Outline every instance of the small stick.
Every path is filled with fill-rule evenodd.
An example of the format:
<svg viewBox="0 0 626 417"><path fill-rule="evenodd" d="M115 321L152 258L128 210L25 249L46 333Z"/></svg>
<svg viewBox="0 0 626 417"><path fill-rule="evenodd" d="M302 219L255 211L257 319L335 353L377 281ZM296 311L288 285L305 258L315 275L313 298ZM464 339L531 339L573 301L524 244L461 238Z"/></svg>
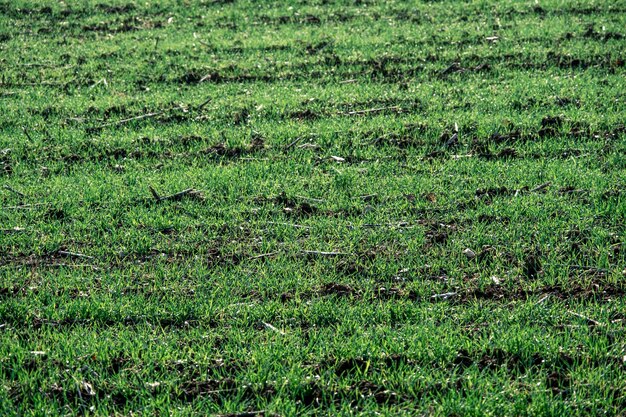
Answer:
<svg viewBox="0 0 626 417"><path fill-rule="evenodd" d="M42 263L44 264L39 264L43 267L50 267L59 268L63 267L70 268L79 268L83 267L86 268L90 268L95 271L99 271L101 269L93 265L85 264L78 264L56 263ZM33 264L29 264L27 265L31 265Z"/></svg>
<svg viewBox="0 0 626 417"><path fill-rule="evenodd" d="M62 67L64 66L57 65L50 63L22 63L18 65L20 65L26 67L41 67L59 69L70 69L74 67L76 65L69 65Z"/></svg>
<svg viewBox="0 0 626 417"><path fill-rule="evenodd" d="M49 205L49 203L36 203L34 204L30 204L11 206L1 208L4 209L9 210L12 209L26 209L40 206Z"/></svg>
<svg viewBox="0 0 626 417"><path fill-rule="evenodd" d="M262 322L263 325L267 328L280 334L284 336L285 334L284 332L278 329L274 326L271 324L266 322Z"/></svg>
<svg viewBox="0 0 626 417"><path fill-rule="evenodd" d="M8 185L4 185L4 188L10 191L23 198L27 197L26 196L26 195L14 189Z"/></svg>
<svg viewBox="0 0 626 417"><path fill-rule="evenodd" d="M597 321L580 314L572 311L571 310L567 310L568 313L580 318L586 320L588 325L597 326L602 326L603 324Z"/></svg>
<svg viewBox="0 0 626 417"><path fill-rule="evenodd" d="M355 197L355 199L361 199L365 201L368 201L376 197L378 195L376 194L369 194L367 195L362 195L358 197Z"/></svg>
<svg viewBox="0 0 626 417"><path fill-rule="evenodd" d="M255 302L251 303L240 302L238 303L229 304L228 307L244 307L242 306L251 307L256 305L256 303Z"/></svg>
<svg viewBox="0 0 626 417"><path fill-rule="evenodd" d="M459 63L455 62L456 63L452 63L451 65L441 72L442 75L446 75L452 72L462 72L466 71L466 69L462 67L461 67Z"/></svg>
<svg viewBox="0 0 626 417"><path fill-rule="evenodd" d="M304 139L304 137L298 137L292 142L284 148L285 151L290 149Z"/></svg>
<svg viewBox="0 0 626 417"><path fill-rule="evenodd" d="M75 78L65 83L61 82L49 82L45 81L41 82L8 82L0 81L0 86L11 87L29 87L36 86L34 87L41 86L64 86L69 84L75 80Z"/></svg>
<svg viewBox="0 0 626 417"><path fill-rule="evenodd" d="M258 411L250 411L238 413L217 415L216 417L260 417L265 416L266 412L265 410L260 410Z"/></svg>
<svg viewBox="0 0 626 417"><path fill-rule="evenodd" d="M209 98L206 100L196 108L197 111L201 110L203 108L212 101L212 98Z"/></svg>
<svg viewBox="0 0 626 417"><path fill-rule="evenodd" d="M0 229L0 232L7 233L12 233L23 232L27 229L20 227L19 227L15 226L17 227L2 229Z"/></svg>
<svg viewBox="0 0 626 417"><path fill-rule="evenodd" d="M79 253L66 251L60 250L56 252L58 255L70 257L75 257L89 259L95 259L93 258L95 257L86 255Z"/></svg>
<svg viewBox="0 0 626 417"><path fill-rule="evenodd" d="M161 197L151 185L149 185L149 189L151 193L157 202L159 202L161 201Z"/></svg>
<svg viewBox="0 0 626 417"><path fill-rule="evenodd" d="M568 267L572 270L575 270L590 271L602 273L609 273L608 269L602 268L593 267L577 265L571 265Z"/></svg>
<svg viewBox="0 0 626 417"><path fill-rule="evenodd" d="M149 185L150 191L157 203L158 202L169 200L179 200L183 197L189 195L195 195L202 196L199 192L193 188L186 189L177 193L165 196L160 196L157 192L153 187Z"/></svg>
<svg viewBox="0 0 626 417"><path fill-rule="evenodd" d="M392 106L388 107L384 107L368 109L340 113L340 114L345 115L360 115L364 114L375 113L387 110L400 110L402 109L398 106Z"/></svg>
<svg viewBox="0 0 626 417"><path fill-rule="evenodd" d="M293 227L295 228L310 229L310 227L308 226L301 225L297 224L282 222L276 222L270 221L266 223L270 224L281 225Z"/></svg>
<svg viewBox="0 0 626 417"><path fill-rule="evenodd" d="M458 294L455 292L447 292L449 293L437 294L431 296L431 299L439 299L446 300Z"/></svg>
<svg viewBox="0 0 626 417"><path fill-rule="evenodd" d="M190 188L174 194L166 196L161 197L159 201L168 200L177 200L184 196L194 193L196 190L192 188Z"/></svg>
<svg viewBox="0 0 626 417"><path fill-rule="evenodd" d="M300 252L303 254L310 255L331 256L347 256L351 255L350 253L338 252L330 252L318 251L304 250Z"/></svg>
<svg viewBox="0 0 626 417"><path fill-rule="evenodd" d="M318 199L304 196L295 195L295 197L299 199L306 200L318 203L323 203L326 201L322 199Z"/></svg>
<svg viewBox="0 0 626 417"><path fill-rule="evenodd" d="M125 124L131 121L139 120L144 119L155 117L161 115L170 111L178 109L180 107L173 107L168 109L156 112L148 113L141 115L119 120L117 121L105 123L101 125L94 127L90 128L90 130L98 130L106 127L117 126Z"/></svg>
<svg viewBox="0 0 626 417"><path fill-rule="evenodd" d="M549 182L546 182L530 190L530 192L537 192L547 188L548 187L553 183Z"/></svg>
<svg viewBox="0 0 626 417"><path fill-rule="evenodd" d="M545 301L550 297L550 294L547 294L538 301L537 300L536 305L542 304Z"/></svg>
<svg viewBox="0 0 626 417"><path fill-rule="evenodd" d="M362 227L368 228L381 227L398 227L402 228L410 226L408 222L407 222L402 221L397 223L377 224L362 224Z"/></svg>
<svg viewBox="0 0 626 417"><path fill-rule="evenodd" d="M320 146L312 143L305 143L297 146L299 147L297 148L302 149L318 149L319 147Z"/></svg>
<svg viewBox="0 0 626 417"><path fill-rule="evenodd" d="M254 256L249 258L250 260L259 259L266 257L270 257L274 255L278 254L278 252L269 252L271 253L266 253Z"/></svg>
<svg viewBox="0 0 626 417"><path fill-rule="evenodd" d="M28 131L26 127L24 125L22 128L27 138L31 141L33 141L33 140Z"/></svg>
<svg viewBox="0 0 626 417"><path fill-rule="evenodd" d="M92 89L101 83L105 85L105 87L108 87L108 84L105 78L103 78L98 81L90 86L90 89Z"/></svg>

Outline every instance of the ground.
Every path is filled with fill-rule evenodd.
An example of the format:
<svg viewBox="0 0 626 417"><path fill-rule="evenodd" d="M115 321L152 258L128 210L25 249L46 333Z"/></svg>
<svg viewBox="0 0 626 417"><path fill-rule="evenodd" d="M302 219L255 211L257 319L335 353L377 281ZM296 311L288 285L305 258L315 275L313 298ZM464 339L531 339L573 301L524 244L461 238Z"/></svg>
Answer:
<svg viewBox="0 0 626 417"><path fill-rule="evenodd" d="M330 415L537 416L624 415L626 408L626 3L622 1L333 1L166 0L158 2L112 0L56 1L0 0L0 415L79 415Z"/></svg>

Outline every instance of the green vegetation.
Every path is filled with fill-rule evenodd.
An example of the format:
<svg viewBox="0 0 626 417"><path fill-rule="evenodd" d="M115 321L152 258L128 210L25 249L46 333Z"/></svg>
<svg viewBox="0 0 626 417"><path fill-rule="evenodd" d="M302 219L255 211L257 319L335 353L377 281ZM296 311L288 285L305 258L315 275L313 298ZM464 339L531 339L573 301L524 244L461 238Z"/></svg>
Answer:
<svg viewBox="0 0 626 417"><path fill-rule="evenodd" d="M154 2L112 0L58 1L0 0L0 414L5 415L377 415L623 415L626 405L626 2L622 1L332 1L171 0Z"/></svg>

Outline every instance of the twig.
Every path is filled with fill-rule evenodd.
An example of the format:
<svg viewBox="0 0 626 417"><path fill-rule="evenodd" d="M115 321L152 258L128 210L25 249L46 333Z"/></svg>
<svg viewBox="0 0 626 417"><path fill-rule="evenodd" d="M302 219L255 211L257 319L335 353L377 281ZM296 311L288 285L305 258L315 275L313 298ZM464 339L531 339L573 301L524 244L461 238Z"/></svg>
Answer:
<svg viewBox="0 0 626 417"><path fill-rule="evenodd" d="M302 250L300 253L307 255L331 256L347 256L351 255L350 253L338 252L330 252L320 251Z"/></svg>
<svg viewBox="0 0 626 417"><path fill-rule="evenodd" d="M284 332L278 329L274 326L271 324L266 322L262 322L263 325L267 328L280 334L284 336L285 334Z"/></svg>
<svg viewBox="0 0 626 417"><path fill-rule="evenodd" d="M72 252L62 250L58 250L60 251L57 251L57 254L62 256L73 257L89 259L94 259L94 257L92 256L85 255L80 253Z"/></svg>
<svg viewBox="0 0 626 417"><path fill-rule="evenodd" d="M232 308L233 307L252 307L256 305L256 302L248 303L244 302L241 302L237 303L230 304L226 307Z"/></svg>
<svg viewBox="0 0 626 417"><path fill-rule="evenodd" d="M345 115L360 115L365 114L376 113L381 112L387 110L400 110L402 109L398 106L392 106L388 107L384 107L368 109L353 111L340 113L340 114Z"/></svg>
<svg viewBox="0 0 626 417"><path fill-rule="evenodd" d="M64 267L71 268L90 268L95 271L99 271L101 269L97 267L98 266L87 264L77 264L57 263L41 263L43 264L38 264L42 267L49 267L60 268ZM27 265L31 265L33 264L29 264Z"/></svg>
<svg viewBox="0 0 626 417"><path fill-rule="evenodd" d="M63 69L70 69L74 67L76 65L71 65L63 66L57 65L50 63L21 63L18 65L25 67L42 67L46 68Z"/></svg>
<svg viewBox="0 0 626 417"><path fill-rule="evenodd" d="M156 112L148 113L112 122L105 123L101 125L89 128L89 130L99 130L106 127L119 126L127 123L133 121L145 119L155 117L180 108L181 107L173 107L171 108Z"/></svg>
<svg viewBox="0 0 626 417"><path fill-rule="evenodd" d="M263 158L247 157L242 157L238 159L241 161L268 161L271 159L267 158Z"/></svg>
<svg viewBox="0 0 626 417"><path fill-rule="evenodd" d="M542 304L544 302L551 296L551 294L547 294L538 301L537 300L536 305Z"/></svg>
<svg viewBox="0 0 626 417"><path fill-rule="evenodd" d="M587 324L591 326L603 326L603 323L601 323L595 320L575 312L568 310L568 313L580 318L586 320Z"/></svg>
<svg viewBox="0 0 626 417"><path fill-rule="evenodd" d="M157 192L153 187L149 185L149 189L156 202L159 202L167 200L179 200L186 196L193 197L191 196L201 199L203 198L202 193L197 190L193 188L186 189L177 193L165 196L160 196Z"/></svg>
<svg viewBox="0 0 626 417"><path fill-rule="evenodd" d="M387 227L394 227L405 228L409 226L409 222L400 222L396 223L376 224L362 224L362 227L366 228Z"/></svg>
<svg viewBox="0 0 626 417"><path fill-rule="evenodd" d="M279 253L275 251L275 252L266 253L254 256L249 258L249 260L262 259L260 258L270 257L275 255Z"/></svg>
<svg viewBox="0 0 626 417"><path fill-rule="evenodd" d="M296 228L306 229L310 229L310 227L308 226L301 225L297 224L282 222L277 222L269 221L268 224L281 225L288 226Z"/></svg>
<svg viewBox="0 0 626 417"><path fill-rule="evenodd" d="M431 295L431 299L439 299L446 300L458 294L455 292L449 292L447 293Z"/></svg>
<svg viewBox="0 0 626 417"><path fill-rule="evenodd" d="M366 195L362 195L354 198L357 199L361 199L366 202L371 200L378 196L376 195L378 194L370 194Z"/></svg>
<svg viewBox="0 0 626 417"><path fill-rule="evenodd" d="M227 388L223 389L214 390L206 391L202 391L202 395L204 396L205 395L207 396L219 394L223 393L236 391L239 388Z"/></svg>
<svg viewBox="0 0 626 417"><path fill-rule="evenodd" d="M608 273L609 271L608 269L604 268L600 268L587 266L575 265L570 265L569 268L571 270L577 270L593 272L604 273Z"/></svg>
<svg viewBox="0 0 626 417"><path fill-rule="evenodd" d="M202 198L202 196L200 192L192 188L190 188L174 194L166 196L161 198L161 200L178 200L185 196L196 196L200 198Z"/></svg>
<svg viewBox="0 0 626 417"><path fill-rule="evenodd" d="M151 185L148 186L151 193L156 201L159 202L161 201L161 197Z"/></svg>
<svg viewBox="0 0 626 417"><path fill-rule="evenodd" d="M10 228L0 229L0 232L7 233L15 233L22 232L26 231L26 229L21 227L12 227L14 228Z"/></svg>
<svg viewBox="0 0 626 417"><path fill-rule="evenodd" d="M28 139L28 140L32 142L33 140L28 131L26 127L24 125L22 128L25 134Z"/></svg>
<svg viewBox="0 0 626 417"><path fill-rule="evenodd" d="M8 185L4 185L4 188L10 191L23 198L27 197L26 196L26 195L14 189Z"/></svg>
<svg viewBox="0 0 626 417"><path fill-rule="evenodd" d="M322 199L318 199L304 196L295 195L294 197L300 199L314 202L319 203L323 203L326 201Z"/></svg>
<svg viewBox="0 0 626 417"><path fill-rule="evenodd" d="M448 67L442 71L441 70L441 75L446 75L450 73L457 72L462 72L466 71L466 69L460 66L459 62L454 62Z"/></svg>
<svg viewBox="0 0 626 417"><path fill-rule="evenodd" d="M105 78L103 78L98 81L90 86L89 88L92 89L98 85L102 83L106 87L108 87L108 84Z"/></svg>
<svg viewBox="0 0 626 417"><path fill-rule="evenodd" d="M0 81L0 86L9 87L29 87L52 86L65 86L75 81L75 78L67 82L50 82L46 81L38 82L6 82Z"/></svg>
<svg viewBox="0 0 626 417"><path fill-rule="evenodd" d="M546 182L530 190L530 192L537 192L545 189L549 187L553 183L549 182Z"/></svg>
<svg viewBox="0 0 626 417"><path fill-rule="evenodd" d="M267 414L265 410L259 410L257 411L250 411L238 413L224 414L219 414L215 416L217 417L263 417Z"/></svg>
<svg viewBox="0 0 626 417"><path fill-rule="evenodd" d="M208 99L203 102L203 103L196 107L197 112L198 111L205 107L208 104L212 101L212 98L208 98Z"/></svg>
<svg viewBox="0 0 626 417"><path fill-rule="evenodd" d="M3 207L2 209L4 210L19 209L27 209L40 206L48 205L51 203L36 203L34 204L28 204L12 206Z"/></svg>
<svg viewBox="0 0 626 417"><path fill-rule="evenodd" d="M296 138L296 139L284 148L285 151L290 149L296 145L297 144L305 138L301 136L301 137Z"/></svg>
<svg viewBox="0 0 626 417"><path fill-rule="evenodd" d="M320 148L319 145L312 143L308 142L310 143L306 143L299 145L298 146L299 149L316 149Z"/></svg>

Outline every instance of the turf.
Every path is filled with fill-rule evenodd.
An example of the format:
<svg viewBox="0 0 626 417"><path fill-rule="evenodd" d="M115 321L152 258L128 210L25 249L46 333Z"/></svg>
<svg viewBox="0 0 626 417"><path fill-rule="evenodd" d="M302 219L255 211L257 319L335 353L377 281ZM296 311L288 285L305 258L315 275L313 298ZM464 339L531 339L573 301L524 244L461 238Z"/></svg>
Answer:
<svg viewBox="0 0 626 417"><path fill-rule="evenodd" d="M460 415L624 415L626 408L626 126L626 3L622 1L283 1L50 1L0 0L0 415L65 415Z"/></svg>

